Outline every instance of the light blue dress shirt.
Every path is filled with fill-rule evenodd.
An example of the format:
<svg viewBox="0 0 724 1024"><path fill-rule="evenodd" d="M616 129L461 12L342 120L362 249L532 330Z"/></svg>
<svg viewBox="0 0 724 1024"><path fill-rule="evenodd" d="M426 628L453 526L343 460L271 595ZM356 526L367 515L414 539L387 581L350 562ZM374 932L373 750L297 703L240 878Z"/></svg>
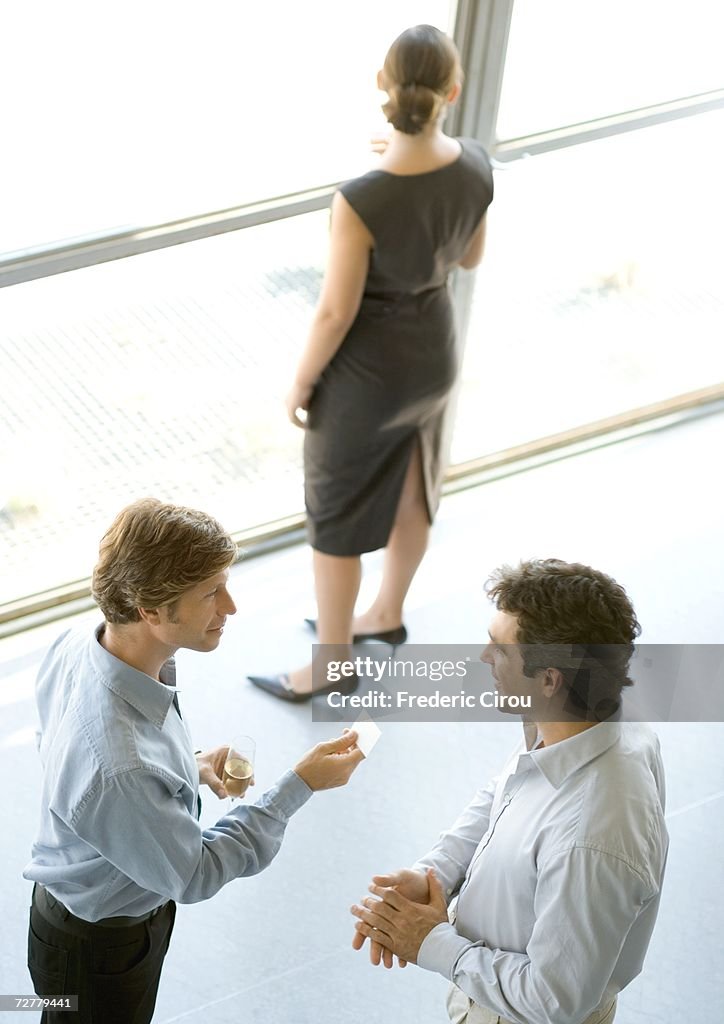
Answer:
<svg viewBox="0 0 724 1024"><path fill-rule="evenodd" d="M39 749L44 768L40 829L23 877L41 883L75 915L90 922L119 915L140 916L171 899L184 904L208 899L233 878L252 875L264 869L278 852L289 817L310 798L312 790L291 770L254 805L236 805L211 828L203 831L196 818L199 774L186 726L173 707L175 668L172 661L163 666L161 683L107 653L98 640L102 626L89 633L65 632L52 646L40 668L36 692L40 723Z"/></svg>
<svg viewBox="0 0 724 1024"><path fill-rule="evenodd" d="M646 725L608 721L549 747L527 751L523 743L490 785L480 791L453 826L414 868L435 870L449 897L460 890L450 909L451 923L441 923L427 935L419 951L418 964L453 981L472 1001L517 1024L579 1024L599 1005L608 1003L640 972L656 918L668 846L664 812L664 777L658 738Z"/></svg>

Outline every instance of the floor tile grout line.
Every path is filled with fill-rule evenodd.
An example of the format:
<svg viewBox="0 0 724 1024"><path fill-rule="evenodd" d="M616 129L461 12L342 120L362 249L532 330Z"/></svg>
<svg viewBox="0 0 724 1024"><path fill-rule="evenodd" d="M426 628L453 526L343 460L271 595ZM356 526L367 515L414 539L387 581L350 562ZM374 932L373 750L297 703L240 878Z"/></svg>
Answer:
<svg viewBox="0 0 724 1024"><path fill-rule="evenodd" d="M668 821L687 812L705 805L723 797L724 797L724 790L721 790L713 794L700 800L696 801L665 815L666 820Z"/></svg>
<svg viewBox="0 0 724 1024"><path fill-rule="evenodd" d="M340 950L327 954L312 961L297 965L271 977L266 977L250 985L219 998L193 1008L166 1019L159 1024L171 1024L186 1019L194 1014L203 1012L226 1001L243 995L271 982L276 982L300 971L308 969L335 957L339 956Z"/></svg>

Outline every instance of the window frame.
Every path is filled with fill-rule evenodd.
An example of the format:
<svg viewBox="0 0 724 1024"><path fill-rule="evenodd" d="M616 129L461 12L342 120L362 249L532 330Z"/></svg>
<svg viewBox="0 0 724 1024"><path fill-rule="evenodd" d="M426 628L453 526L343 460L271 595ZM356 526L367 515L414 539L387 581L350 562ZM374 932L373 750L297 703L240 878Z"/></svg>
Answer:
<svg viewBox="0 0 724 1024"><path fill-rule="evenodd" d="M724 89L677 99L517 139L496 140L495 133L503 81L507 45L515 0L458 0L453 34L467 75L460 102L452 109L446 127L451 134L473 136L485 145L499 170L512 161L724 107ZM339 182L334 182L316 188L170 222L75 239L12 253L0 258L0 288L221 234L329 208ZM552 437L533 439L528 443L450 467L446 477L446 494L553 458L559 458L618 439L623 431L660 429L689 416L697 416L720 411L724 402L724 384L679 395L593 423L584 424ZM0 637L92 606L88 580L81 580L0 606ZM303 515L291 515L234 535L246 558L302 540ZM461 347L464 348L475 283L475 273L457 273L452 283ZM444 433L448 451L455 417L456 400L452 401Z"/></svg>

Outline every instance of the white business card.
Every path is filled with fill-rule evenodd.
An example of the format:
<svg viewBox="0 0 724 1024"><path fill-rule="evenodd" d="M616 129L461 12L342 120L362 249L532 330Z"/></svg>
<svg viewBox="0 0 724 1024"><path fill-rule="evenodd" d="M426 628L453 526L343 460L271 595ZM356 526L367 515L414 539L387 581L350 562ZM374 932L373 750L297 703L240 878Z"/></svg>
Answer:
<svg viewBox="0 0 724 1024"><path fill-rule="evenodd" d="M353 723L352 727L358 736L356 745L361 750L365 757L368 757L381 735L381 731L377 725L367 712L363 711L356 721Z"/></svg>

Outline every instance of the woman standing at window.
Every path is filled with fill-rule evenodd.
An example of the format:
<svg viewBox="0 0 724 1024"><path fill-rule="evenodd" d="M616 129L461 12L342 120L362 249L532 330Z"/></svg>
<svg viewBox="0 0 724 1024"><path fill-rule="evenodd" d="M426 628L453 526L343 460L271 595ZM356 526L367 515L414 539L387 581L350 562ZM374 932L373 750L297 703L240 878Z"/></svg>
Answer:
<svg viewBox="0 0 724 1024"><path fill-rule="evenodd" d="M328 266L313 323L286 404L291 421L304 429L305 494L319 617L315 624L319 642L344 649L354 640L375 639L396 645L406 640L402 603L425 552L444 474L442 425L448 400L459 371L452 306L446 281L453 267L475 268L483 256L486 211L494 193L488 156L477 140L446 137L441 127L447 108L460 94L462 74L458 53L451 39L431 25L420 25L404 31L390 47L377 83L389 96L382 109L394 128L378 169L345 183L333 197ZM312 697L312 671L311 665L275 677L249 677L254 684L283 700L298 701ZM385 548L383 580L377 597L365 614L353 618L361 576L360 554ZM299 418L300 409L308 412L306 422ZM358 684L348 680L348 692Z"/></svg>

